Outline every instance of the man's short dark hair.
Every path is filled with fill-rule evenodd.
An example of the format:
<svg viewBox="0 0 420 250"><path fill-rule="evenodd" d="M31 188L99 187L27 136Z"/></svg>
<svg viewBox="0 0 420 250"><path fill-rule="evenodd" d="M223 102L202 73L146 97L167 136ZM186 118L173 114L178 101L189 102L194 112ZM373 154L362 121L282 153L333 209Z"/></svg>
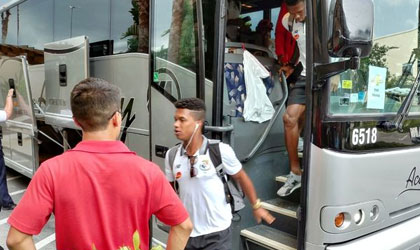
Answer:
<svg viewBox="0 0 420 250"><path fill-rule="evenodd" d="M121 96L119 88L115 85L109 83L103 79L95 78L87 78L76 85L71 92L71 109L74 117L78 122L84 131L88 132L104 130L107 126L109 121L115 112L120 111Z"/></svg>
<svg viewBox="0 0 420 250"><path fill-rule="evenodd" d="M179 100L174 104L177 109L187 109L192 111L196 111L197 112L193 112L193 116L198 120L205 120L205 116L206 108L204 101L198 98L187 98Z"/></svg>
<svg viewBox="0 0 420 250"><path fill-rule="evenodd" d="M300 2L302 2L305 0L285 0L286 5L289 6L294 6Z"/></svg>

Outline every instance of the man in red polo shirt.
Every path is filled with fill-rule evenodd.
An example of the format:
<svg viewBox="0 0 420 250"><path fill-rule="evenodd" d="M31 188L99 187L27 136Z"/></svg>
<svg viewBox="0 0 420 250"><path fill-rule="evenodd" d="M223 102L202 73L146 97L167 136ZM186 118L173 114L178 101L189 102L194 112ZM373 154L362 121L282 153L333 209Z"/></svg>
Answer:
<svg viewBox="0 0 420 250"><path fill-rule="evenodd" d="M10 249L35 249L32 236L39 233L53 212L55 217L57 249L90 249L94 246L99 250L108 250L126 246L133 248L133 232L139 231L142 249L149 249L149 232L148 223L151 216L155 214L160 221L172 226L169 235L167 249L184 249L192 228L188 214L177 196L165 178L161 170L154 164L138 156L117 139L120 133L121 123L120 102L121 98L119 88L103 80L89 77L75 86L71 94L71 106L75 123L82 128L83 134L82 141L74 148L43 163L35 174L25 194L11 215L8 221L11 226L7 240L7 244Z"/></svg>

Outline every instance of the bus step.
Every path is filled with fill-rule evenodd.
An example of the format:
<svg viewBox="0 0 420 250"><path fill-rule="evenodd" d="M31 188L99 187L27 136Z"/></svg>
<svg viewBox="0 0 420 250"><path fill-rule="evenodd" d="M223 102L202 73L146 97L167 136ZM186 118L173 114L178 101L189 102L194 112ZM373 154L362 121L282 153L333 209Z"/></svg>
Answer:
<svg viewBox="0 0 420 250"><path fill-rule="evenodd" d="M266 209L267 210L290 217L294 218L298 218L297 217L296 213L298 208L298 204L297 203L279 198L274 198L276 199L273 199L262 202L262 207Z"/></svg>
<svg viewBox="0 0 420 250"><path fill-rule="evenodd" d="M253 250L259 249L284 250L293 250L297 249L297 239L293 236L286 233L270 227L263 225L259 225L241 230L241 236L245 239L246 249Z"/></svg>

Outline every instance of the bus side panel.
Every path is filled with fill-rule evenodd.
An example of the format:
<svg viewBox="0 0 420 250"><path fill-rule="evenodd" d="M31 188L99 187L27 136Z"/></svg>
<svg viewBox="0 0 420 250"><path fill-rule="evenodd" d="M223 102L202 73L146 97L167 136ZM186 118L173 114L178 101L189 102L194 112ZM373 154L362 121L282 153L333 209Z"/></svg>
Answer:
<svg viewBox="0 0 420 250"><path fill-rule="evenodd" d="M149 58L147 54L133 53L126 54L91 58L90 63L90 70L91 76L101 78L119 86L122 94L122 114L124 118L122 124L122 138L129 148L141 156L147 159L149 158L149 113L147 107L147 93L149 81L148 73L149 71Z"/></svg>
<svg viewBox="0 0 420 250"><path fill-rule="evenodd" d="M307 222L307 242L316 245L320 245L328 243L336 243L350 240L404 221L420 214L420 200L418 193L420 187L414 183L419 173L415 172L420 163L418 156L420 149L408 149L396 151L365 154L350 154L340 153L325 149L320 149L312 144L311 151L311 172L308 185L308 210L307 218L311 218ZM334 216L343 211L346 215L344 226L337 228L334 224ZM359 212L363 215L360 223L356 224L355 214ZM371 215L375 205L377 207L376 216Z"/></svg>

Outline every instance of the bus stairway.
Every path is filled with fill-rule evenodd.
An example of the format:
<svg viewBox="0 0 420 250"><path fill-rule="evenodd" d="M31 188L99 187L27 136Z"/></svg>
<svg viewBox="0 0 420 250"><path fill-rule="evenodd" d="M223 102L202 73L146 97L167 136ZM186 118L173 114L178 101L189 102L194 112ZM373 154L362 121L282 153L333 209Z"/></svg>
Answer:
<svg viewBox="0 0 420 250"><path fill-rule="evenodd" d="M299 196L300 191L296 190L291 196L279 198L281 197L268 200L262 202L262 207L270 211L276 219L271 225L263 224L243 229L241 232L242 240L245 250L254 250L273 249L288 250L297 249L297 215ZM284 176L279 176L274 179L280 183L284 183L288 177Z"/></svg>

